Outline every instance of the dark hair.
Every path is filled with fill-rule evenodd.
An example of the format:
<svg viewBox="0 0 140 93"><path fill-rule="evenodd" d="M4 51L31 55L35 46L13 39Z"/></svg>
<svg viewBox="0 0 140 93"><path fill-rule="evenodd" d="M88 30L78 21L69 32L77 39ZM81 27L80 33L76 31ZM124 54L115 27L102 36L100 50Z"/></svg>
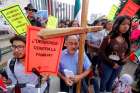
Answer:
<svg viewBox="0 0 140 93"><path fill-rule="evenodd" d="M128 16L118 16L114 22L111 33L110 34L111 39L113 39L117 37L118 35L119 37L119 28L123 21L126 19L130 20L130 24L129 28L127 32L122 34L122 35L125 39L128 45L129 50L128 48L127 53L131 52L130 51L130 39L131 25L131 18Z"/></svg>
<svg viewBox="0 0 140 93"><path fill-rule="evenodd" d="M104 28L105 25L108 21L108 19L101 19L100 22L101 20L101 24Z"/></svg>
<svg viewBox="0 0 140 93"><path fill-rule="evenodd" d="M80 26L77 20L72 20L69 25L69 27L73 27L72 26L74 22L77 22L77 26L80 27Z"/></svg>
<svg viewBox="0 0 140 93"><path fill-rule="evenodd" d="M101 22L100 20L96 20L90 25L93 26L94 26Z"/></svg>
<svg viewBox="0 0 140 93"><path fill-rule="evenodd" d="M10 42L12 45L15 40L16 40L24 42L26 45L26 37L21 35L16 35L10 39Z"/></svg>
<svg viewBox="0 0 140 93"><path fill-rule="evenodd" d="M113 22L109 20L107 20L106 23L102 24L104 26L102 27L106 29L108 23Z"/></svg>

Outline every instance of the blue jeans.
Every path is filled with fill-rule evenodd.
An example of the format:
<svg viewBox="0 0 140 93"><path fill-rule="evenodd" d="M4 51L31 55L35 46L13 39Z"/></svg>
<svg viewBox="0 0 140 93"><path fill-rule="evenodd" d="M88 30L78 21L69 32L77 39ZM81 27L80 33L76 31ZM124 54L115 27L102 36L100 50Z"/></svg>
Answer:
<svg viewBox="0 0 140 93"><path fill-rule="evenodd" d="M95 78L93 78L93 84L94 92L96 93L100 93L99 84L98 85L98 80L95 76Z"/></svg>
<svg viewBox="0 0 140 93"><path fill-rule="evenodd" d="M118 67L120 68L114 69L110 66L106 64L102 63L101 65L102 69L102 72L100 86L100 91L102 92L106 91L107 92L111 92L112 91L112 87L113 83L116 78L120 73L122 69L122 66Z"/></svg>

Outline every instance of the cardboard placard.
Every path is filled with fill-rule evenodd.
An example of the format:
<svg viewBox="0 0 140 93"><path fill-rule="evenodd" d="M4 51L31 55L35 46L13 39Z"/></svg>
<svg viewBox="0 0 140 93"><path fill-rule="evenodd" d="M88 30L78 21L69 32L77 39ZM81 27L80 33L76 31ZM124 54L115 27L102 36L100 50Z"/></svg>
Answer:
<svg viewBox="0 0 140 93"><path fill-rule="evenodd" d="M107 14L107 19L112 20L114 20L115 15L118 9L118 7L114 4L113 3L111 10L110 9L108 16Z"/></svg>
<svg viewBox="0 0 140 93"><path fill-rule="evenodd" d="M57 18L54 16L50 16L49 15L47 24L46 28L56 28L58 24L58 18Z"/></svg>
<svg viewBox="0 0 140 93"><path fill-rule="evenodd" d="M51 39L44 40L37 36L37 34L40 30L41 28L30 26L28 26L27 39L26 53L26 57L25 68L27 73L30 72L32 72L32 68L36 68L40 73L46 72L47 74L56 75L57 75L58 70L59 62L60 57L63 45L64 37L53 38Z"/></svg>
<svg viewBox="0 0 140 93"><path fill-rule="evenodd" d="M0 11L3 16L7 21L9 24L14 30L15 32L16 30L16 34L20 35L21 34L25 34L27 31L27 25L31 24L30 23L24 14L19 5L14 5L10 6L1 10Z"/></svg>
<svg viewBox="0 0 140 93"><path fill-rule="evenodd" d="M119 16L126 15L130 16L130 17L134 16L136 12L140 9L140 6L135 3L131 0L128 0L128 1L120 13Z"/></svg>

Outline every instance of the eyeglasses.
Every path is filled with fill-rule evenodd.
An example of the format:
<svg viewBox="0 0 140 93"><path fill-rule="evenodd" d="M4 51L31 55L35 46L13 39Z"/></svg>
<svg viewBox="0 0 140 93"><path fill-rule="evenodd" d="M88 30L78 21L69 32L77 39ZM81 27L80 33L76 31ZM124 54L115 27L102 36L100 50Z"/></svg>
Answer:
<svg viewBox="0 0 140 93"><path fill-rule="evenodd" d="M12 45L12 49L15 49L22 50L26 47L22 45L15 46L17 45Z"/></svg>

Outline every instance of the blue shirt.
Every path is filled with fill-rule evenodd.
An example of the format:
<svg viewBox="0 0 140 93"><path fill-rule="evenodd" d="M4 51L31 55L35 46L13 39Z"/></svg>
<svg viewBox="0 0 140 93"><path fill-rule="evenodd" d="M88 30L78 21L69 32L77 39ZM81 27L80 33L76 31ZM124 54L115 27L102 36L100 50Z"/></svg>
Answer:
<svg viewBox="0 0 140 93"><path fill-rule="evenodd" d="M64 69L67 69L73 72L75 76L77 73L78 68L77 70L78 62L78 50L73 54L75 55L70 55L67 49L63 50L62 53L59 67L60 73L61 71L64 75ZM88 70L90 68L91 64L90 60L88 58L84 52L84 54L83 69L84 70Z"/></svg>

